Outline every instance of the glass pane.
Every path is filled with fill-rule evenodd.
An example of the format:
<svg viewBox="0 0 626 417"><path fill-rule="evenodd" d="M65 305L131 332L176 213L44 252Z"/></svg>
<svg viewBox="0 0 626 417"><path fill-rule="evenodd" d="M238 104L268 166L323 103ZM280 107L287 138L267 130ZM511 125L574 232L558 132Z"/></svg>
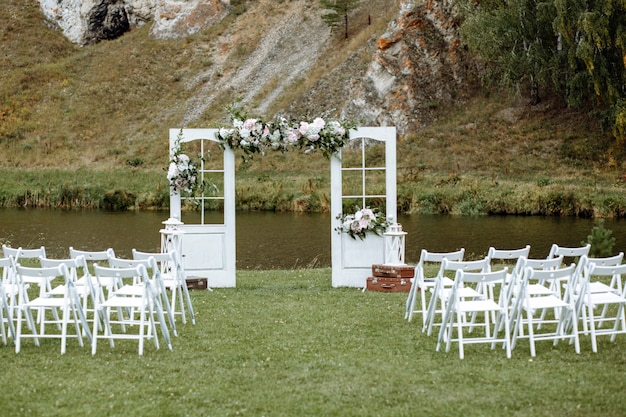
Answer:
<svg viewBox="0 0 626 417"><path fill-rule="evenodd" d="M385 213L386 209L385 198L366 198L365 201L365 206L370 208L376 210L380 211L381 213Z"/></svg>
<svg viewBox="0 0 626 417"><path fill-rule="evenodd" d="M385 195L385 170L369 170L365 172L365 180L366 178L365 187L365 195Z"/></svg>
<svg viewBox="0 0 626 417"><path fill-rule="evenodd" d="M224 219L223 200L214 200L210 201L205 201L205 224L224 224Z"/></svg>
<svg viewBox="0 0 626 417"><path fill-rule="evenodd" d="M342 195L347 196L351 195L355 195L362 196L363 192L362 178L363 172L362 170L347 171L343 170L342 173Z"/></svg>
<svg viewBox="0 0 626 417"><path fill-rule="evenodd" d="M365 167L385 167L385 143L383 142L371 139L365 139Z"/></svg>
<svg viewBox="0 0 626 417"><path fill-rule="evenodd" d="M349 141L345 147L343 147L341 152L342 156L342 167L346 168L362 167L362 153L361 144L363 139L354 139L356 140Z"/></svg>
<svg viewBox="0 0 626 417"><path fill-rule="evenodd" d="M347 198L342 200L342 212L344 216L348 214L354 214L356 211L361 209L363 204L363 200L362 199L352 198Z"/></svg>
<svg viewBox="0 0 626 417"><path fill-rule="evenodd" d="M223 150L219 146L217 142L206 140L204 143L204 149L205 169L222 170L224 166L223 161L224 159L223 154Z"/></svg>
<svg viewBox="0 0 626 417"><path fill-rule="evenodd" d="M201 140L193 140L193 141L181 143L181 151L187 155L188 155L191 160L195 162L198 162L200 158L199 157L201 153Z"/></svg>
<svg viewBox="0 0 626 417"><path fill-rule="evenodd" d="M204 191L204 197L224 197L224 176L222 172L215 173L209 172L205 172L204 175L205 186Z"/></svg>

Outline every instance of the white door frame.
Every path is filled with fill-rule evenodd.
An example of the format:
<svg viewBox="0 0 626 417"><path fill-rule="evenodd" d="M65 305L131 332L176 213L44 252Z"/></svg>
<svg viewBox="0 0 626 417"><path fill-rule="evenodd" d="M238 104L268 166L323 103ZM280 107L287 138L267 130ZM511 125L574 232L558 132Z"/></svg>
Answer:
<svg viewBox="0 0 626 417"><path fill-rule="evenodd" d="M181 245L182 261L187 277L202 277L207 278L209 288L222 287L236 287L236 230L235 207L235 164L234 151L226 146L223 152L223 170L209 170L204 168L204 162L200 162L200 174L222 172L223 176L224 224L204 224L204 213L202 209L201 224L182 224L177 227L183 232ZM219 143L215 135L218 129L182 129L182 136L181 143L190 142L194 140L207 140ZM180 201L180 194L170 190L170 218L181 220L181 203L175 203L176 200ZM169 132L170 154L177 145L179 140L180 128L172 128ZM200 197L202 203L204 195Z"/></svg>
<svg viewBox="0 0 626 417"><path fill-rule="evenodd" d="M371 276L372 264L384 264L385 254L384 238L370 234L363 240L353 239L346 233L339 233L335 230L340 224L340 220L335 219L343 217L343 198L352 198L356 196L344 196L343 191L341 151L331 157L331 243L332 283L333 287L355 287L364 288L368 276ZM385 146L385 167L374 168L385 171L385 188L386 218L395 224L397 220L396 155L396 127L362 127L350 131L350 140L366 138L384 142ZM357 196L364 202L367 198L380 197L365 194L365 182L363 182L362 195Z"/></svg>

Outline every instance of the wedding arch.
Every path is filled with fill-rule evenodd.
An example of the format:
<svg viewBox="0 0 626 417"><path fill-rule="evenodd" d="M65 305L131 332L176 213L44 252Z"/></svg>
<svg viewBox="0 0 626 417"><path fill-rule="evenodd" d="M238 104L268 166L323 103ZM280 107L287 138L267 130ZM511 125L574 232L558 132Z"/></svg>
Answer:
<svg viewBox="0 0 626 417"><path fill-rule="evenodd" d="M178 252L188 277L205 277L210 287L236 287L236 275L235 148L241 148L247 156L264 153L264 148L276 149L293 144L309 150L319 149L329 158L331 175L331 249L332 283L333 287L364 287L372 265L384 262L386 249L383 236L379 233L366 233L360 227L369 223L373 231L380 232L380 228L397 221L396 187L396 127L351 127L345 129L333 122L325 122L318 118L312 123L302 122L297 133L290 127L266 124L253 119L254 123L235 125L234 129L190 128L173 128L169 130L170 164L168 175L170 182L170 217L161 231L163 250L174 247ZM200 206L200 216L192 222L182 222L182 201L191 200ZM209 163L201 157L194 166L186 154L180 152L183 146L191 145L202 154L209 148L213 149ZM218 187L209 193L203 187L199 195L187 196L180 195L190 191L193 183L202 183L209 175ZM223 208L223 218L218 223L205 220L205 208L216 202ZM366 208L371 201L384 202L385 212L379 216ZM376 158L367 157L368 152L375 144L384 145L384 152ZM384 189L372 189L368 180L376 176L384 178ZM356 202L362 210L356 213L343 213L346 202ZM351 156L349 165L342 157L343 148L350 151ZM346 178L350 178L351 186L345 188ZM222 153L221 158L216 155L216 148Z"/></svg>

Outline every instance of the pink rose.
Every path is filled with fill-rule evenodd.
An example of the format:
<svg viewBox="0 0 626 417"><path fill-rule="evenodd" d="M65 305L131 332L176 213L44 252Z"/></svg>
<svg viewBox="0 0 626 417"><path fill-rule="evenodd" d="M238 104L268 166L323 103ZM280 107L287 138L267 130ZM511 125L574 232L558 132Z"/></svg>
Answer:
<svg viewBox="0 0 626 417"><path fill-rule="evenodd" d="M318 117L313 121L313 125L318 131L324 128L326 124L324 120L322 118Z"/></svg>
<svg viewBox="0 0 626 417"><path fill-rule="evenodd" d="M256 119L247 119L243 124L243 128L250 131L254 128L257 121Z"/></svg>

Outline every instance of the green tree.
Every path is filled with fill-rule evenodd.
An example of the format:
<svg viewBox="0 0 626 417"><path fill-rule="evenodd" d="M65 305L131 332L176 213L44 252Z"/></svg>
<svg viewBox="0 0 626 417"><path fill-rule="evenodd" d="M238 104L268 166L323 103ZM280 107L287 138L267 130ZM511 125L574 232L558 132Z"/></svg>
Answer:
<svg viewBox="0 0 626 417"><path fill-rule="evenodd" d="M338 30L343 20L345 39L348 39L348 16L349 12L357 8L360 4L360 0L320 0L320 4L323 9L330 10L330 12L323 15L322 18L326 24L330 27L332 31Z"/></svg>
<svg viewBox="0 0 626 417"><path fill-rule="evenodd" d="M554 53L557 39L552 27L552 21L556 15L553 1L525 0L489 0L478 3L471 0L463 1L465 18L461 27L461 33L469 48L482 57L486 65L488 78L518 88L525 82L529 85L531 101L534 105L540 101L539 87L547 85L552 76Z"/></svg>
<svg viewBox="0 0 626 417"><path fill-rule="evenodd" d="M579 94L585 93L594 98L594 104L605 111L606 119L611 121L615 137L623 141L626 136L626 3L622 0L555 0L557 14L554 24L555 31L558 32L562 45L562 50L567 52L567 61L573 77L568 86L568 101L575 104L583 100Z"/></svg>
<svg viewBox="0 0 626 417"><path fill-rule="evenodd" d="M570 106L591 105L595 107L612 128L616 138L625 140L626 134L626 1L620 0L461 0L462 19L461 33L469 48L480 56L485 64L485 78L519 86L526 80L530 87L531 103L539 102L539 88L549 89L563 96Z"/></svg>

